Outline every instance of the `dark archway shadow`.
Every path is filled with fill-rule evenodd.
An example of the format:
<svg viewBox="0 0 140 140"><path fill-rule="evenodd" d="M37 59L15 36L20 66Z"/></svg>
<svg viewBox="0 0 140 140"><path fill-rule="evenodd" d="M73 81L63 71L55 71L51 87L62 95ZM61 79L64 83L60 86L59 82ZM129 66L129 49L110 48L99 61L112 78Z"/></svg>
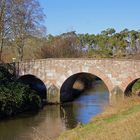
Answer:
<svg viewBox="0 0 140 140"><path fill-rule="evenodd" d="M140 85L139 87L140 83L140 78L134 80L130 83L129 84L125 90L124 94L126 95L124 96L132 96L132 94L133 94L137 95L136 94L139 96L140 96L140 87L139 89ZM138 88L137 91L137 93L134 92L136 92L136 89L134 88Z"/></svg>
<svg viewBox="0 0 140 140"><path fill-rule="evenodd" d="M42 80L41 80L37 77L33 75L25 75L21 76L18 80L20 82L26 85L29 85L31 89L36 91L39 96L41 97L42 101L45 101L46 103L47 97L47 90L45 85Z"/></svg>
<svg viewBox="0 0 140 140"><path fill-rule="evenodd" d="M60 101L61 103L66 102L70 102L74 100L74 99L78 97L86 90L92 87L95 80L96 81L100 80L103 81L100 78L95 75L88 73L82 72L84 73L78 73L73 75L66 79L60 89Z"/></svg>

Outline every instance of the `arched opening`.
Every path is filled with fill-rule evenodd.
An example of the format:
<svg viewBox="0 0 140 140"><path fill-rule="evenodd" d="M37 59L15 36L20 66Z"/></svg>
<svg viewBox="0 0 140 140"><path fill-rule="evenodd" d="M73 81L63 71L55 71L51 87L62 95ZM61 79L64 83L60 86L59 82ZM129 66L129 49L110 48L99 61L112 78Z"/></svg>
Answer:
<svg viewBox="0 0 140 140"><path fill-rule="evenodd" d="M125 92L125 96L137 95L140 96L140 78L133 80L131 83L130 82L126 88L124 94Z"/></svg>
<svg viewBox="0 0 140 140"><path fill-rule="evenodd" d="M47 95L47 90L45 85L42 80L41 80L35 76L33 75L25 75L21 76L18 80L20 82L26 85L29 85L31 89L35 90L40 97L43 102L45 101L46 103Z"/></svg>
<svg viewBox="0 0 140 140"><path fill-rule="evenodd" d="M73 128L79 123L77 122L85 123L89 122L90 119L94 116L101 112L102 112L103 108L109 104L109 91L107 87L101 78L89 73L78 73L71 76L67 79L65 81L62 86L60 90L60 100L63 104L61 106L61 116L65 122L67 128Z"/></svg>
<svg viewBox="0 0 140 140"><path fill-rule="evenodd" d="M72 101L76 98L78 97L87 90L90 90L88 89L92 88L100 81L108 91L109 92L108 88L107 87L103 81L102 80L102 79L94 75L89 73L84 73L84 72L82 73L78 73L71 76L67 79L66 79L61 87L60 92L60 102L67 102Z"/></svg>

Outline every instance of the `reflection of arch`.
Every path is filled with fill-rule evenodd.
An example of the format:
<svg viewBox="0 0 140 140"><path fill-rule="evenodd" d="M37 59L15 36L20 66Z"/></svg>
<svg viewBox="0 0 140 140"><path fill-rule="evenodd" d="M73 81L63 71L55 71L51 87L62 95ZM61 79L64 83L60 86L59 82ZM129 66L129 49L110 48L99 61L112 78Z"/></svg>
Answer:
<svg viewBox="0 0 140 140"><path fill-rule="evenodd" d="M72 75L65 80L62 85L60 91L60 101L62 102L73 101L74 99L75 98L81 94L86 88L86 86L87 88L90 82L92 85L92 81L97 80L95 79L99 79L103 81L104 82L104 81L95 75L91 74L92 73L88 73L82 72L84 73L77 73L73 75ZM74 85L75 84L77 80L81 80L81 83L79 83L81 87L79 88L75 88ZM104 83L105 84L106 86L106 83ZM108 88L107 85L106 87Z"/></svg>
<svg viewBox="0 0 140 140"><path fill-rule="evenodd" d="M32 89L36 91L37 91L38 95L41 97L42 101L43 99L46 100L47 96L47 90L45 85L42 80L41 80L37 77L33 75L27 74L29 75L24 75L19 78L18 81L20 81L20 82L30 86L31 88Z"/></svg>
<svg viewBox="0 0 140 140"><path fill-rule="evenodd" d="M76 111L77 111L75 107L74 109L74 104L69 103L71 104L67 103L66 104L62 104L60 108L61 113L60 114L61 119L64 120L66 127L66 128L71 129L76 127L78 123L78 121L76 117Z"/></svg>

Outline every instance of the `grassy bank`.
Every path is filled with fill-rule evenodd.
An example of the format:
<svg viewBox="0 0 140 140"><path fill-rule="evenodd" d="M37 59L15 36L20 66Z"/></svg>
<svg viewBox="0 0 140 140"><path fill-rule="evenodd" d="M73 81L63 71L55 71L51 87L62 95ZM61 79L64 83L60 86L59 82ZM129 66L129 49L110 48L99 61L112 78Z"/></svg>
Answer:
<svg viewBox="0 0 140 140"><path fill-rule="evenodd" d="M105 109L105 111L97 116L93 119L92 119L90 123L85 125L80 125L75 128L76 129L70 130L61 135L57 140L140 140L140 99L137 97L131 97L133 98L128 98L121 102L117 105L115 106L111 106Z"/></svg>

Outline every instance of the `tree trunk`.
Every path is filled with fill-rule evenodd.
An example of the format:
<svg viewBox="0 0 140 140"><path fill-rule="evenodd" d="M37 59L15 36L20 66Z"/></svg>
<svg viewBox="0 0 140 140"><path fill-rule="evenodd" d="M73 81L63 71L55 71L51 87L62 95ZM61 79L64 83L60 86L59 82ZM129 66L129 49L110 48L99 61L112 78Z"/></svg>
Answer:
<svg viewBox="0 0 140 140"><path fill-rule="evenodd" d="M2 57L3 49L3 43L4 43L2 38L0 48L0 61L2 61Z"/></svg>
<svg viewBox="0 0 140 140"><path fill-rule="evenodd" d="M19 47L18 50L18 56L20 61L24 60L23 59L23 47Z"/></svg>

